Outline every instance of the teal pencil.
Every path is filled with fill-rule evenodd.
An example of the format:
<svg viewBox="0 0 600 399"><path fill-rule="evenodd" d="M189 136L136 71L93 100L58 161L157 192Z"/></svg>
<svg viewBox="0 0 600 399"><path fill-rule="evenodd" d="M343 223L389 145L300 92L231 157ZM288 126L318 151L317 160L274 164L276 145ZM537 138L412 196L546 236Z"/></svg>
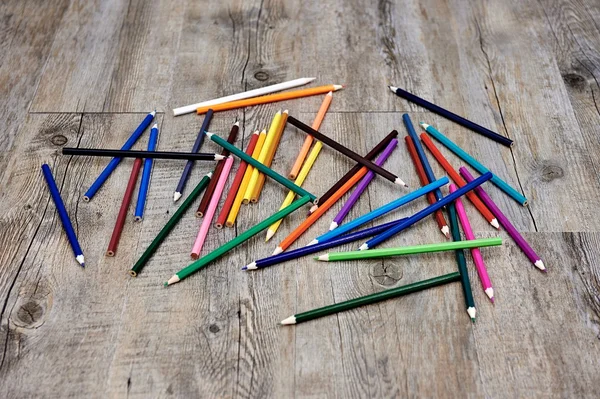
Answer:
<svg viewBox="0 0 600 399"><path fill-rule="evenodd" d="M465 151L432 126L422 122L420 124L426 131L428 133L463 160L480 173L482 174L490 172L487 168ZM500 189L519 203L525 207L528 203L527 198L496 175L492 173L493 177L489 180L493 183Z"/></svg>

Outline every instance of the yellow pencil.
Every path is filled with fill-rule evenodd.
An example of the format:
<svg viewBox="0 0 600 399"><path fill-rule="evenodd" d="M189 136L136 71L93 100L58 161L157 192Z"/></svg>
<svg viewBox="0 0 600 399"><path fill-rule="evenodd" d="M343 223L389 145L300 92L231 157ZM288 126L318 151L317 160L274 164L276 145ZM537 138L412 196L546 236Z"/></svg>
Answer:
<svg viewBox="0 0 600 399"><path fill-rule="evenodd" d="M246 189L250 179L252 172L254 168L250 165L248 165L243 177L242 181L238 190L225 224L228 227L232 227L234 224L240 209ZM257 160L260 153L264 143L266 139L266 132L263 130L259 135L256 145L253 151L252 157Z"/></svg>
<svg viewBox="0 0 600 399"><path fill-rule="evenodd" d="M319 141L317 141L305 161L294 183L299 186L302 185L318 156L322 148L323 144ZM318 131L332 100L332 94L331 92L326 95L315 119L313 123L313 128ZM274 235L278 229L283 219L279 219L268 228L265 241L269 241ZM279 209L283 209L293 202L296 193L290 190Z"/></svg>
<svg viewBox="0 0 600 399"><path fill-rule="evenodd" d="M264 164L266 160L269 153L270 149L273 145L275 141L277 129L281 118L281 111L278 111L275 115L272 121L267 134L266 139L264 143L259 156L258 161ZM248 186L244 195L243 203L246 204L249 202L255 190L258 180L260 174L259 169L253 168L252 174Z"/></svg>

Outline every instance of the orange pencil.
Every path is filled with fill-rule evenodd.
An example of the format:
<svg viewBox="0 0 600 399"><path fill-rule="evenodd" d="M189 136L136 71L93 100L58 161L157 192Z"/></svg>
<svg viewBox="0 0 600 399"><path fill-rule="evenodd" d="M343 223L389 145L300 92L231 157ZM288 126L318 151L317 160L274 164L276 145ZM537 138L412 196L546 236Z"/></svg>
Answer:
<svg viewBox="0 0 600 399"><path fill-rule="evenodd" d="M456 184L459 187L463 187L466 183L464 180L441 153L425 132L420 135L421 140L451 178ZM479 198L474 191L466 193L467 197L480 213L491 225L497 229L500 228L498 221L484 203Z"/></svg>
<svg viewBox="0 0 600 399"><path fill-rule="evenodd" d="M197 109L197 114L205 114L210 108L215 112L230 110L244 107L257 105L293 99L328 93L330 91L336 91L344 87L341 85L328 85L318 87L293 91L258 97L221 104L208 107L201 107Z"/></svg>
<svg viewBox="0 0 600 399"><path fill-rule="evenodd" d="M367 174L369 168L363 167L353 176L337 191L326 201L322 204L320 204L316 211L311 214L291 233L280 243L273 253L274 256L286 250L292 244L329 209L345 194Z"/></svg>
<svg viewBox="0 0 600 399"><path fill-rule="evenodd" d="M292 180L296 179L303 163L310 149L312 143L314 139L311 135L307 135L305 140L300 150L300 152L289 174L289 178ZM329 92L325 97L311 126L313 129L318 130L323 120L332 100L332 92Z"/></svg>

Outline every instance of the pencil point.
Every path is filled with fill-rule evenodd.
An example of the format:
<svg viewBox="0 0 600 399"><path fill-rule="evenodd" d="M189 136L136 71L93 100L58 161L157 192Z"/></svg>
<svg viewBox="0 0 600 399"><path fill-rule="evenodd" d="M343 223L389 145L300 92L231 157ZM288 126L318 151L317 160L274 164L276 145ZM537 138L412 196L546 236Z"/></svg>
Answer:
<svg viewBox="0 0 600 399"><path fill-rule="evenodd" d="M313 240L306 245L309 246L313 245L318 244L319 241L316 239Z"/></svg>
<svg viewBox="0 0 600 399"><path fill-rule="evenodd" d="M311 213L314 213L318 208L318 206L316 205L314 205L310 208L309 213L313 214Z"/></svg>
<svg viewBox="0 0 600 399"><path fill-rule="evenodd" d="M182 194L178 192L175 192L173 196L173 201L176 202L181 198Z"/></svg>
<svg viewBox="0 0 600 399"><path fill-rule="evenodd" d="M283 252L283 249L282 248L278 246L277 248L276 246L276 248L272 254L272 256L277 255Z"/></svg>
<svg viewBox="0 0 600 399"><path fill-rule="evenodd" d="M468 307L467 310L467 314L468 312L469 316L474 323L476 316L476 308L474 307Z"/></svg>
<svg viewBox="0 0 600 399"><path fill-rule="evenodd" d="M327 93L326 96L332 96L333 94L332 95L333 91L331 91Z"/></svg>
<svg viewBox="0 0 600 399"><path fill-rule="evenodd" d="M346 87L344 86L346 85L333 85L333 91L335 91L339 90Z"/></svg>
<svg viewBox="0 0 600 399"><path fill-rule="evenodd" d="M270 229L268 230L267 231L265 239L265 242L268 242L274 235L275 233L276 232Z"/></svg>
<svg viewBox="0 0 600 399"><path fill-rule="evenodd" d="M156 122L152 127L151 129L158 129L158 125Z"/></svg>
<svg viewBox="0 0 600 399"><path fill-rule="evenodd" d="M419 123L422 128L426 130L427 130L427 129L430 125L423 122L421 122Z"/></svg>
<svg viewBox="0 0 600 399"><path fill-rule="evenodd" d="M490 287L485 290L485 292L486 294L491 301L493 304L494 302L494 292L492 287Z"/></svg>
<svg viewBox="0 0 600 399"><path fill-rule="evenodd" d="M403 179L397 178L396 178L394 182L395 184L403 186L408 187L404 181L401 180Z"/></svg>
<svg viewBox="0 0 600 399"><path fill-rule="evenodd" d="M547 271L544 264L542 260L540 259L535 262L535 266L539 269L545 272Z"/></svg>
<svg viewBox="0 0 600 399"><path fill-rule="evenodd" d="M395 93L397 91L397 87L395 87L390 85L388 86L391 91Z"/></svg>
<svg viewBox="0 0 600 399"><path fill-rule="evenodd" d="M234 125L239 127L240 124L239 121L236 120L235 124L234 122Z"/></svg>
<svg viewBox="0 0 600 399"><path fill-rule="evenodd" d="M360 251L367 250L370 248L368 247L367 243L363 243L365 244L362 244L359 248Z"/></svg>
<svg viewBox="0 0 600 399"><path fill-rule="evenodd" d="M153 116L153 118L156 114L156 110L153 111L149 113L149 114Z"/></svg>
<svg viewBox="0 0 600 399"><path fill-rule="evenodd" d="M337 228L339 224L334 221L332 221L329 228L329 231L331 231Z"/></svg>
<svg viewBox="0 0 600 399"><path fill-rule="evenodd" d="M217 161L224 160L222 159L229 158L223 155L217 154L216 153L214 159Z"/></svg>
<svg viewBox="0 0 600 399"><path fill-rule="evenodd" d="M280 322L281 325L289 325L296 324L296 320L295 316L291 316L285 319Z"/></svg>
<svg viewBox="0 0 600 399"><path fill-rule="evenodd" d="M209 136L209 138L213 136L214 134L207 131L205 131L204 133L208 138Z"/></svg>
<svg viewBox="0 0 600 399"><path fill-rule="evenodd" d="M256 262L253 262L243 267L242 270L255 270L259 268L256 266Z"/></svg>
<svg viewBox="0 0 600 399"><path fill-rule="evenodd" d="M497 229L500 229L500 226L496 218L494 218L490 223L491 225Z"/></svg>
<svg viewBox="0 0 600 399"><path fill-rule="evenodd" d="M282 112L285 114L289 114L289 109L288 111L287 109Z"/></svg>
<svg viewBox="0 0 600 399"><path fill-rule="evenodd" d="M311 82L317 79L316 77L310 77L308 78L304 78L309 82Z"/></svg>
<svg viewBox="0 0 600 399"><path fill-rule="evenodd" d="M324 261L328 261L329 259L329 254L323 254L325 255L321 255L314 258L315 260Z"/></svg>
<svg viewBox="0 0 600 399"><path fill-rule="evenodd" d="M165 287L169 285L172 285L179 282L180 280L180 278L175 274L166 282L164 284Z"/></svg>
<svg viewBox="0 0 600 399"><path fill-rule="evenodd" d="M449 231L449 227L446 225L441 228L441 230L442 234L447 238L449 239L450 238Z"/></svg>
<svg viewBox="0 0 600 399"><path fill-rule="evenodd" d="M83 254L76 256L76 259L79 264L83 267L85 267L84 256Z"/></svg>

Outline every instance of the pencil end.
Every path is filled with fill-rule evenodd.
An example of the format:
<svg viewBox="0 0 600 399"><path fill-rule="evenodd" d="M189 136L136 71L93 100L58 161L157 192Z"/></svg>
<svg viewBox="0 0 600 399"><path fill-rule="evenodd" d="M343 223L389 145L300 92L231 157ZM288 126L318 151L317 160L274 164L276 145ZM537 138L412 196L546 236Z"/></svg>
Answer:
<svg viewBox="0 0 600 399"><path fill-rule="evenodd" d="M446 225L444 225L441 229L442 234L448 239L450 238L449 229L450 228Z"/></svg>
<svg viewBox="0 0 600 399"><path fill-rule="evenodd" d="M318 205L314 205L310 208L309 213L310 214L311 214L315 212L318 209Z"/></svg>
<svg viewBox="0 0 600 399"><path fill-rule="evenodd" d="M427 129L430 125L423 122L421 122L419 123L421 127L425 130L427 130Z"/></svg>
<svg viewBox="0 0 600 399"><path fill-rule="evenodd" d="M76 259L78 263L79 263L81 267L85 267L84 257L82 253L81 255L76 256Z"/></svg>
<svg viewBox="0 0 600 399"><path fill-rule="evenodd" d="M474 307L468 307L467 310L467 312L472 321L475 322L476 316L476 308Z"/></svg>
<svg viewBox="0 0 600 399"><path fill-rule="evenodd" d="M152 127L151 129L158 129L158 125L156 122Z"/></svg>
<svg viewBox="0 0 600 399"><path fill-rule="evenodd" d="M255 270L259 268L256 266L256 262L253 262L243 267L242 270Z"/></svg>
<svg viewBox="0 0 600 399"><path fill-rule="evenodd" d="M484 291L492 303L494 303L494 292L492 287L489 287Z"/></svg>
<svg viewBox="0 0 600 399"><path fill-rule="evenodd" d="M156 110L153 110L153 111L149 113L153 118L156 114Z"/></svg>
<svg viewBox="0 0 600 399"><path fill-rule="evenodd" d="M83 196L83 201L85 202L89 202L90 200L90 198L86 195Z"/></svg>
<svg viewBox="0 0 600 399"><path fill-rule="evenodd" d="M282 325L289 325L296 324L296 320L295 316L291 316L283 320L278 324Z"/></svg>
<svg viewBox="0 0 600 399"><path fill-rule="evenodd" d="M180 279L176 274L172 276L168 281L164 283L164 287L166 287L170 285L172 285L179 282L180 280Z"/></svg>
<svg viewBox="0 0 600 399"><path fill-rule="evenodd" d="M544 272L547 272L547 269L546 269L544 264L542 260L540 259L541 260L537 260L534 264L537 268Z"/></svg>
<svg viewBox="0 0 600 399"><path fill-rule="evenodd" d="M178 192L175 192L173 196L173 201L176 202L181 198L182 194Z"/></svg>
<svg viewBox="0 0 600 399"><path fill-rule="evenodd" d="M310 246L313 245L318 244L319 241L316 239L313 240L306 245L306 246Z"/></svg>
<svg viewBox="0 0 600 399"><path fill-rule="evenodd" d="M368 250L369 249L369 245L368 247L367 243L362 244L359 248L359 252L360 251Z"/></svg>
<svg viewBox="0 0 600 399"><path fill-rule="evenodd" d="M268 229L266 234L265 241L266 242L267 242L275 235L275 231Z"/></svg>
<svg viewBox="0 0 600 399"><path fill-rule="evenodd" d="M329 228L329 231L331 231L335 229L339 226L337 222L333 221L332 221Z"/></svg>
<svg viewBox="0 0 600 399"><path fill-rule="evenodd" d="M491 225L497 229L500 229L500 226L497 219L495 217L490 223Z"/></svg>
<svg viewBox="0 0 600 399"><path fill-rule="evenodd" d="M273 256L277 255L283 252L283 249L279 246L273 251L272 256Z"/></svg>
<svg viewBox="0 0 600 399"><path fill-rule="evenodd" d="M398 88L391 85L388 85L388 87L392 92L396 93L396 92Z"/></svg>
<svg viewBox="0 0 600 399"><path fill-rule="evenodd" d="M133 270L129 270L128 274L132 277L137 277L137 272Z"/></svg>

